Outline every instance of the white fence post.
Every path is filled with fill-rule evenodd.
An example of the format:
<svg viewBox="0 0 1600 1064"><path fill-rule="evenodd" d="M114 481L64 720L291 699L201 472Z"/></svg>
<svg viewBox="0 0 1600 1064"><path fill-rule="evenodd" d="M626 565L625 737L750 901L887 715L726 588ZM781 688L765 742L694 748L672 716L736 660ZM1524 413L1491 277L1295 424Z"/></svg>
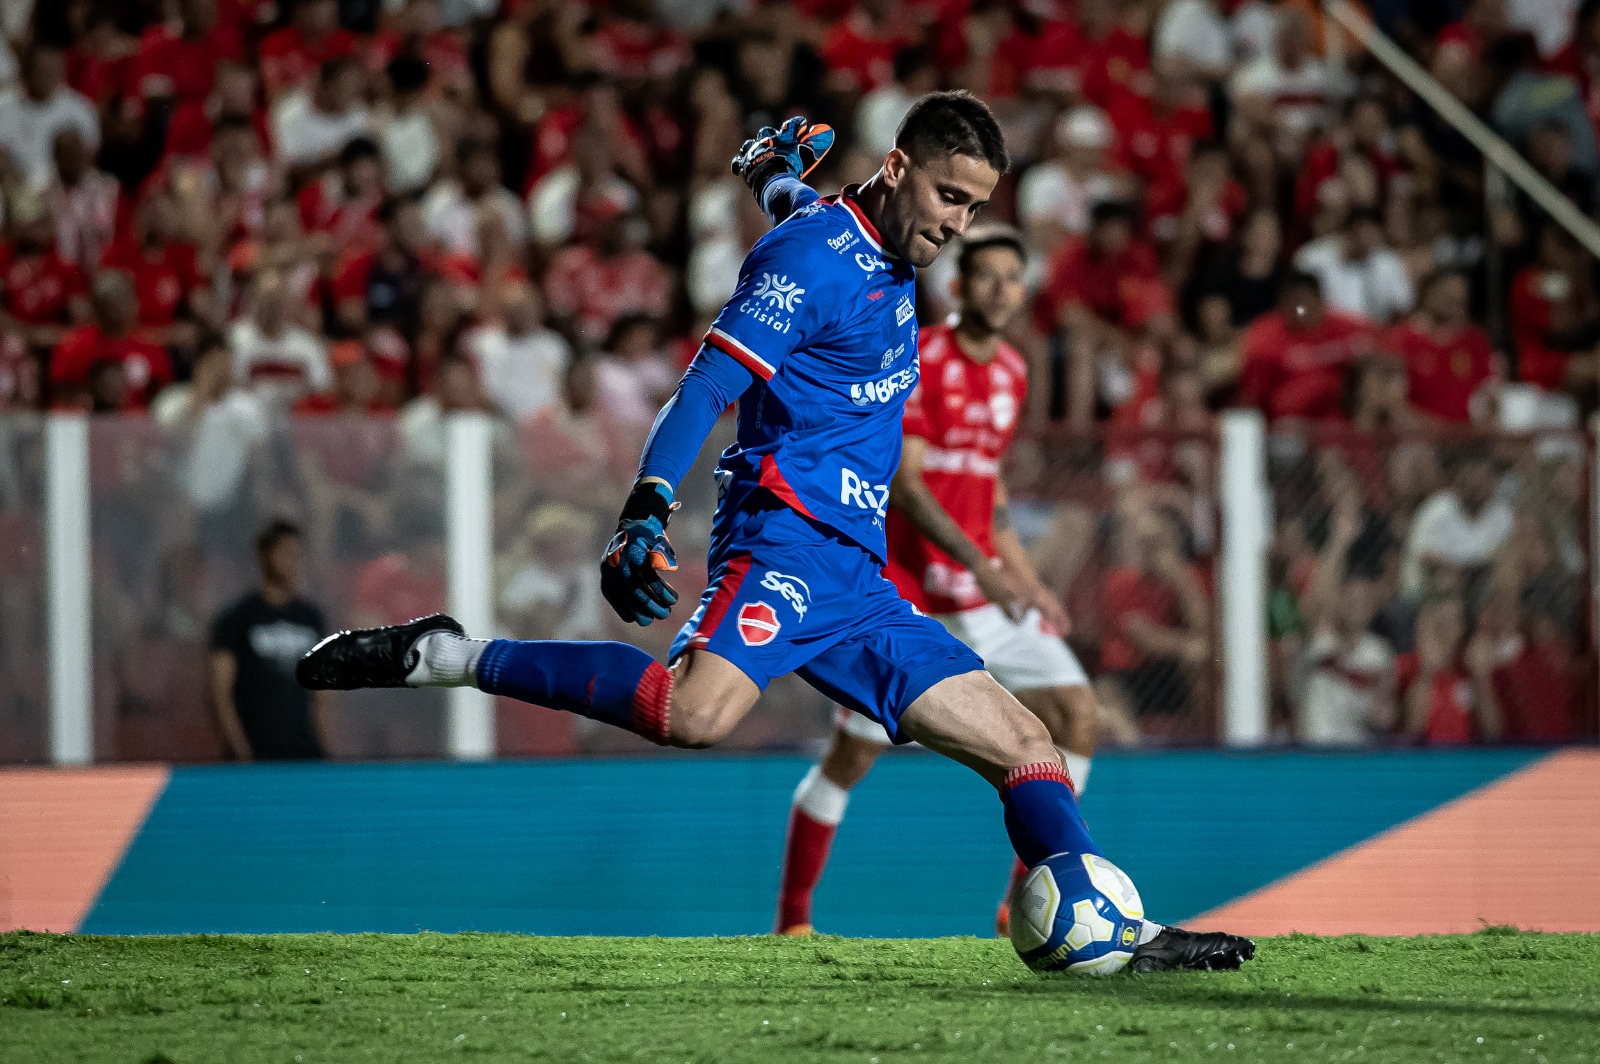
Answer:
<svg viewBox="0 0 1600 1064"><path fill-rule="evenodd" d="M491 638L495 629L493 586L493 516L492 421L481 413L450 414L446 419L445 488L449 612L461 622L468 634L480 638ZM450 756L458 760L488 760L496 755L494 698L473 688L453 688L448 691L448 744Z"/></svg>
<svg viewBox="0 0 1600 1064"><path fill-rule="evenodd" d="M1231 746L1260 746L1268 739L1269 699L1267 679L1266 559L1271 523L1265 459L1265 422L1259 411L1236 410L1221 416L1220 493L1222 524L1221 582L1219 588L1221 623L1220 640L1223 674L1223 738Z"/></svg>
<svg viewBox="0 0 1600 1064"><path fill-rule="evenodd" d="M45 456L45 555L47 570L47 620L49 700L49 748L52 764L83 765L93 762L93 730L90 499L88 418L81 414L51 414L46 421Z"/></svg>

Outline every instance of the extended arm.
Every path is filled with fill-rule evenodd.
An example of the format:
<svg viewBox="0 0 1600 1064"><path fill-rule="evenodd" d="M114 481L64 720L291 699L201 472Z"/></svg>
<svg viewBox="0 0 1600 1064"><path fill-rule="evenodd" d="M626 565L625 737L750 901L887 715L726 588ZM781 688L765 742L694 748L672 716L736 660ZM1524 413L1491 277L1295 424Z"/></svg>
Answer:
<svg viewBox="0 0 1600 1064"><path fill-rule="evenodd" d="M793 116L777 128L765 127L752 139L744 142L731 164L732 171L746 181L764 211L775 224L782 222L796 211L819 199L819 194L804 183L804 179L820 162L834 142L834 131L826 124L809 124L800 116Z"/></svg>
<svg viewBox="0 0 1600 1064"><path fill-rule="evenodd" d="M674 504L675 489L694 462L719 415L752 384L752 374L730 356L714 347L704 346L654 422L641 459L638 477L621 513L616 534L608 546L602 566L601 593L623 620L645 626L668 616L678 596L659 574L676 569L675 557L665 531Z"/></svg>
<svg viewBox="0 0 1600 1064"><path fill-rule="evenodd" d="M1018 600L1024 597L1016 579L1007 569L1000 558L989 559L931 493L922 475L928 442L919 436L905 435L901 463L891 483L890 501L912 524L928 540L974 574L985 597L1010 613L1015 613Z"/></svg>
<svg viewBox="0 0 1600 1064"><path fill-rule="evenodd" d="M227 751L237 761L250 761L254 755L238 714L233 695L237 664L234 654L227 650L212 650L209 659L209 682L211 701Z"/></svg>
<svg viewBox="0 0 1600 1064"><path fill-rule="evenodd" d="M1024 601L1027 606L1040 611L1042 626L1047 630L1063 636L1070 633L1070 620L1058 597L1050 592L1044 585L1012 524L1009 509L1009 497L1003 482L997 481L994 504L994 538L997 554L1024 589Z"/></svg>

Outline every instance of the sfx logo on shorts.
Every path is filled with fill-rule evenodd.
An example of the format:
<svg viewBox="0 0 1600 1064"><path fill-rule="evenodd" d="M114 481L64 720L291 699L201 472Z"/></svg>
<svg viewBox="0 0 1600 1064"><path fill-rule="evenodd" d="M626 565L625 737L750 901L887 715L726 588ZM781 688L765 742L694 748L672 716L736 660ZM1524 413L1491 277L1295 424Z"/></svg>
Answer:
<svg viewBox="0 0 1600 1064"><path fill-rule="evenodd" d="M739 633L744 643L749 646L765 646L773 641L781 628L774 608L764 601L755 601L742 606L737 616L737 625Z"/></svg>

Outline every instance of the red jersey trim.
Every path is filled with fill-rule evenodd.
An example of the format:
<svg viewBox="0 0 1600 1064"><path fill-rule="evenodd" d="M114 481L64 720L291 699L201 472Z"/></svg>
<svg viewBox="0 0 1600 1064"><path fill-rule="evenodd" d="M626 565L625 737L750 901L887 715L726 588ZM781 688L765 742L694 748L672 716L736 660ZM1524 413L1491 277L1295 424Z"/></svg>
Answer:
<svg viewBox="0 0 1600 1064"><path fill-rule="evenodd" d="M760 469L759 484L770 491L785 503L807 518L817 520L798 496L779 469L773 456L769 454L762 457Z"/></svg>
<svg viewBox="0 0 1600 1064"><path fill-rule="evenodd" d="M1003 793L1023 783L1040 780L1054 780L1065 784L1076 793L1070 778L1058 762L1049 761L1028 764L1012 768L1003 779L1000 789Z"/></svg>
<svg viewBox="0 0 1600 1064"><path fill-rule="evenodd" d="M846 187L838 200L851 214L862 235L879 254L892 258L898 258L893 253L886 250L881 235L862 209L854 200L855 193L859 191L859 184Z"/></svg>
<svg viewBox="0 0 1600 1064"><path fill-rule="evenodd" d="M704 342L726 353L764 381L770 381L777 370L758 354L732 336L716 328L711 328L705 336Z"/></svg>
<svg viewBox="0 0 1600 1064"><path fill-rule="evenodd" d="M694 634L688 642L689 648L704 648L716 633L733 600L737 595L753 561L751 554L744 554L731 559L718 582L717 588L707 606Z"/></svg>

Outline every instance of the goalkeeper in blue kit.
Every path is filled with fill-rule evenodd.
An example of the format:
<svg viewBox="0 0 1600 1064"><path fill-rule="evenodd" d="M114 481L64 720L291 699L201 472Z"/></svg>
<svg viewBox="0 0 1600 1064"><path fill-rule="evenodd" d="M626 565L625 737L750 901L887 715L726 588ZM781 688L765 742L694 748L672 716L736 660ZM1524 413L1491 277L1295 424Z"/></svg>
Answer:
<svg viewBox="0 0 1600 1064"><path fill-rule="evenodd" d="M864 183L802 207L757 242L742 264L738 285L653 428L600 573L602 593L622 619L645 626L668 617L678 598L665 577L677 565L666 534L677 488L724 408L738 402L737 439L721 456L706 592L675 638L666 666L625 642L474 640L445 615L330 636L301 659L298 678L310 688L471 686L625 728L661 744L691 749L714 746L747 714L771 679L793 671L830 698L879 722L895 742L914 741L972 768L997 788L1013 848L1029 866L1055 854L1096 854L1056 747L1044 726L984 671L982 661L934 620L913 609L883 575L889 485L900 459L902 409L918 378L915 275L970 226L1009 165L999 127L985 104L966 92L940 92L922 97L908 113L880 170ZM799 180L831 144L831 131L793 120L746 147L734 165L769 209L776 196L814 196ZM1198 934L1145 921L1134 969L1234 968L1254 954L1249 940L1220 933Z"/></svg>

